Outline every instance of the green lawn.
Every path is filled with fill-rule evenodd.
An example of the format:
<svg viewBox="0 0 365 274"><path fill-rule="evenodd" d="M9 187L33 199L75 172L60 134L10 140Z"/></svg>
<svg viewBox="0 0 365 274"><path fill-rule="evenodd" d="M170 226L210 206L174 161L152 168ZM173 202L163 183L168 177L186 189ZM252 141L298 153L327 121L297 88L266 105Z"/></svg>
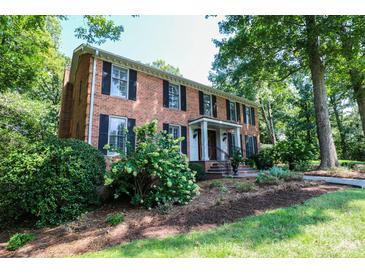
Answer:
<svg viewBox="0 0 365 274"><path fill-rule="evenodd" d="M365 161L361 161L347 160L338 160L341 165L348 165L361 164L365 164ZM311 159L310 164L314 165L318 165L320 164L320 160L312 160Z"/></svg>
<svg viewBox="0 0 365 274"><path fill-rule="evenodd" d="M196 232L167 238L160 240L140 240L110 248L97 252L84 254L83 257L365 257L365 191L360 189L350 189L328 194L309 200L303 205L269 211L264 214L245 218L235 223L226 225L204 232Z"/></svg>

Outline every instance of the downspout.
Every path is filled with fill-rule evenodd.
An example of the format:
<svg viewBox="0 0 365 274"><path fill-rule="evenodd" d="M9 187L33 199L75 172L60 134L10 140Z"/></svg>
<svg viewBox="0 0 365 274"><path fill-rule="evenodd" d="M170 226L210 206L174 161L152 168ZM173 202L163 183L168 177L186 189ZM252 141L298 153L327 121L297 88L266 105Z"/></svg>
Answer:
<svg viewBox="0 0 365 274"><path fill-rule="evenodd" d="M94 102L95 86L96 68L96 57L98 56L99 52L100 51L96 50L95 55L93 59L93 71L91 85L91 89L90 108L89 118L88 137L88 144L92 145L92 130L93 114Z"/></svg>

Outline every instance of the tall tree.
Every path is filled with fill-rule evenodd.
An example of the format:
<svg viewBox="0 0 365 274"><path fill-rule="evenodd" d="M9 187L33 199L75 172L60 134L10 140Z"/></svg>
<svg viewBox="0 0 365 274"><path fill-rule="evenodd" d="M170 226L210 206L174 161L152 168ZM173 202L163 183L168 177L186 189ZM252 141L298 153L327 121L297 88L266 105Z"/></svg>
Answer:
<svg viewBox="0 0 365 274"><path fill-rule="evenodd" d="M293 74L299 71L306 73L310 71L312 80L318 139L320 148L321 168L331 168L338 165L337 155L333 139L329 116L325 80L325 60L328 54L325 45L326 38L331 32L327 25L327 16L227 16L225 20L220 23L220 31L228 36L221 41L214 41L219 48L219 53L216 57L213 65L213 69L224 74L228 71L224 68L228 66L233 73L233 79L252 77L255 80L283 81Z"/></svg>
<svg viewBox="0 0 365 274"><path fill-rule="evenodd" d="M173 74L177 76L183 76L181 73L179 68L177 67L175 67L167 63L165 62L167 61L160 59L158 59L154 61L150 64L153 67L157 68L166 72Z"/></svg>

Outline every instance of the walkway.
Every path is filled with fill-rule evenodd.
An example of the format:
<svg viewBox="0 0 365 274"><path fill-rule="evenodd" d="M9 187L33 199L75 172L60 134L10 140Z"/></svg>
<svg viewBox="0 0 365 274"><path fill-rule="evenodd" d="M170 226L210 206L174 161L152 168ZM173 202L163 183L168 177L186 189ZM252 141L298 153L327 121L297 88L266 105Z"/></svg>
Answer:
<svg viewBox="0 0 365 274"><path fill-rule="evenodd" d="M309 176L305 175L304 178L304 180L310 180L314 181L318 180L328 182L326 183L340 184L347 185L358 186L362 188L365 188L365 180L361 179L355 179L343 178L335 177L317 176Z"/></svg>

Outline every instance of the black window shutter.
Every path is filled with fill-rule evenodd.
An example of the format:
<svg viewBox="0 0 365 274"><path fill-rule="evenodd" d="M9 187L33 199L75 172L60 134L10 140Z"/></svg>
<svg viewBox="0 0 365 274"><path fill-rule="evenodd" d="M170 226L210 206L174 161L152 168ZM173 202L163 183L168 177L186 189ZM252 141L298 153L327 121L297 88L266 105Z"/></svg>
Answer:
<svg viewBox="0 0 365 274"><path fill-rule="evenodd" d="M163 123L163 130L167 131L168 134L169 131L169 124L167 123Z"/></svg>
<svg viewBox="0 0 365 274"><path fill-rule="evenodd" d="M212 99L213 113L213 117L217 117L217 109L216 96L214 95L212 95Z"/></svg>
<svg viewBox="0 0 365 274"><path fill-rule="evenodd" d="M257 154L258 153L258 149L257 136L252 137L254 138L254 153Z"/></svg>
<svg viewBox="0 0 365 274"><path fill-rule="evenodd" d="M163 106L167 108L169 107L169 82L165 80L163 80Z"/></svg>
<svg viewBox="0 0 365 274"><path fill-rule="evenodd" d="M242 134L240 134L240 139L241 149L241 153L243 157L243 139L242 141L243 137L242 139Z"/></svg>
<svg viewBox="0 0 365 274"><path fill-rule="evenodd" d="M247 124L246 110L246 106L245 105L241 105L243 106L243 110L244 124Z"/></svg>
<svg viewBox="0 0 365 274"><path fill-rule="evenodd" d="M231 120L230 113L230 102L227 98L226 101L226 106L227 120Z"/></svg>
<svg viewBox="0 0 365 274"><path fill-rule="evenodd" d="M201 91L199 91L199 109L200 115L204 115L204 107L203 96L203 92Z"/></svg>
<svg viewBox="0 0 365 274"><path fill-rule="evenodd" d="M135 138L135 134L134 130L133 130L136 124L136 120L134 119L128 118L127 126L128 132L128 137L129 146L127 148L127 152L128 154L132 153L135 149L136 142Z"/></svg>
<svg viewBox="0 0 365 274"><path fill-rule="evenodd" d="M237 120L239 123L241 121L240 112L240 104L236 102L236 106Z"/></svg>
<svg viewBox="0 0 365 274"><path fill-rule="evenodd" d="M98 149L105 155L107 154L107 150L104 149L104 147L108 142L108 137L109 121L109 117L108 115L100 114L99 130Z"/></svg>
<svg viewBox="0 0 365 274"><path fill-rule="evenodd" d="M111 81L111 68L112 64L109 62L103 61L103 65L102 82L102 94L110 95Z"/></svg>
<svg viewBox="0 0 365 274"><path fill-rule="evenodd" d="M252 125L255 125L255 110L252 106L251 108L251 115Z"/></svg>
<svg viewBox="0 0 365 274"><path fill-rule="evenodd" d="M231 157L233 151L232 150L232 134L228 132L227 136L228 144L228 153Z"/></svg>
<svg viewBox="0 0 365 274"><path fill-rule="evenodd" d="M250 157L249 156L249 142L248 137L249 136L245 135L245 142L246 154L246 158Z"/></svg>
<svg viewBox="0 0 365 274"><path fill-rule="evenodd" d="M136 101L137 85L137 71L130 69L129 72L129 90L128 99Z"/></svg>
<svg viewBox="0 0 365 274"><path fill-rule="evenodd" d="M182 111L186 111L186 87L182 85L180 87L180 91L181 109Z"/></svg>
<svg viewBox="0 0 365 274"><path fill-rule="evenodd" d="M187 154L187 127L185 126L181 126L181 137L184 137L184 139L181 143L181 151L183 154Z"/></svg>

